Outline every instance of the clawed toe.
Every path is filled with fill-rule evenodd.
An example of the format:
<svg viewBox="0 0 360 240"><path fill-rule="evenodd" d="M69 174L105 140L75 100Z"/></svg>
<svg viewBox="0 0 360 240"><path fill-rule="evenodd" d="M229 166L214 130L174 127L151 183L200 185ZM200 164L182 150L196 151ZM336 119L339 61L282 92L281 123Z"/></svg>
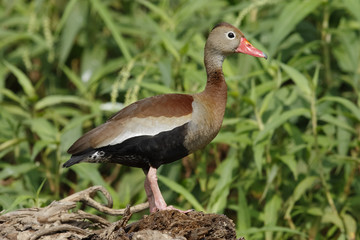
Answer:
<svg viewBox="0 0 360 240"><path fill-rule="evenodd" d="M185 210L181 210L176 208L171 205L164 207L160 209L157 209L158 211L175 210L181 213L185 213L183 214L188 213L194 211L194 209Z"/></svg>

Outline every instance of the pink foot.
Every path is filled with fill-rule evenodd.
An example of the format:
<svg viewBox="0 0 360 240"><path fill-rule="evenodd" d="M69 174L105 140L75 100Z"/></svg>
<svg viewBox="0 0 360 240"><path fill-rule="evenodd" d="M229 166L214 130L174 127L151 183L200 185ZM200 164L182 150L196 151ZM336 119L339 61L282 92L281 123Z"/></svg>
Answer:
<svg viewBox="0 0 360 240"><path fill-rule="evenodd" d="M150 211L150 213L153 213L158 211L169 210L176 210L182 213L187 213L192 211L194 210L187 210L185 211L174 208L176 207L171 206L167 206L167 205L161 193L157 182L157 178L156 173L157 169L152 167L151 166L146 176L146 179L144 185L145 189L148 199Z"/></svg>
<svg viewBox="0 0 360 240"><path fill-rule="evenodd" d="M176 208L171 205L167 206L161 209L157 209L158 211L169 210L174 210L178 211L182 213L186 213L194 211L193 209L185 210L181 210Z"/></svg>

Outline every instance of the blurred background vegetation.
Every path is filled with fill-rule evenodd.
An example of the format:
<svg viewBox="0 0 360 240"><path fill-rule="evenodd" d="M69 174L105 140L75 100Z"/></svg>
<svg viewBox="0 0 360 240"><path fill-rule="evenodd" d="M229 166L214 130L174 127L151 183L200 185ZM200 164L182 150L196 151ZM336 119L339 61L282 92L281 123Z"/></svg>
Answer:
<svg viewBox="0 0 360 240"><path fill-rule="evenodd" d="M133 101L158 94L176 92L196 93L204 88L206 77L203 64L203 49L208 33L217 22L226 21L240 28L252 44L270 55L268 60L242 55L230 57L224 62L224 71L228 85L228 103L222 130L213 142L204 149L180 161L161 167L159 173L160 186L168 203L184 209L192 208L208 212L223 213L233 219L239 235L252 239L359 239L360 215L360 0L248 0L198 1L94 0L47 1L1 0L0 8L0 210L9 211L19 208L42 206L93 185L103 185L112 193L116 208L147 201L143 187L144 175L141 170L118 165L78 164L68 170L60 167L69 157L65 150L83 133L102 123L115 112ZM133 220L141 217L146 212L134 216Z"/></svg>

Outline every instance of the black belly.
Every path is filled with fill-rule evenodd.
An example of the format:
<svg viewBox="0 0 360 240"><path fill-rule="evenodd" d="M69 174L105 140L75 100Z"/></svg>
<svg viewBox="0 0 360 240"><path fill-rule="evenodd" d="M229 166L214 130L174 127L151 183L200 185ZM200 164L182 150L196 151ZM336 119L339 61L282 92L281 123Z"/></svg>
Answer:
<svg viewBox="0 0 360 240"><path fill-rule="evenodd" d="M102 152L103 155L101 159L97 159L95 162L109 162L122 164L128 166L146 169L150 166L157 168L161 165L178 160L188 155L189 151L183 145L185 138L187 128L187 124L185 124L169 131L162 132L154 136L139 136L128 139L121 143L114 145L110 145L96 149L90 149L77 155L72 156L73 159L79 159L84 156L83 160L76 162L93 162L88 159L95 152Z"/></svg>

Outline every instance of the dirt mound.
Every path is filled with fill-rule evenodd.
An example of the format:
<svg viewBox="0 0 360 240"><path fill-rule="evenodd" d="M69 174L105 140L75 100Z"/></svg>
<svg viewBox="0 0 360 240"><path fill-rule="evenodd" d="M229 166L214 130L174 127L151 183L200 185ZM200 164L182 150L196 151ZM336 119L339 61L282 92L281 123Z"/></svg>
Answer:
<svg viewBox="0 0 360 240"><path fill-rule="evenodd" d="M183 237L190 240L197 240L204 239L208 240L223 239L236 239L236 235L234 223L229 218L224 215L212 214L205 214L201 212L195 212L195 211L184 214L174 210L172 211L163 211L152 214L148 216L145 216L139 221L126 227L127 234L129 234L143 230L157 230L170 235L173 237Z"/></svg>

